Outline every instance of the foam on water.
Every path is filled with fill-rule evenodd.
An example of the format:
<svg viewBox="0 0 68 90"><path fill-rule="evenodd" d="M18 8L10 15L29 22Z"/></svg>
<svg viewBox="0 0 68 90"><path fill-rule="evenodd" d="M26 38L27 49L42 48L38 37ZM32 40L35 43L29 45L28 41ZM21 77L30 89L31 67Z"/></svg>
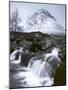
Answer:
<svg viewBox="0 0 68 90"><path fill-rule="evenodd" d="M54 72L54 67L57 66L58 63L61 63L59 62L60 60L58 56L59 49L58 48L54 48L51 53L44 54L43 57L38 59L37 57L33 57L29 62L27 67L22 67L20 71L20 68L17 73L13 75L14 79L19 81L16 82L20 82L21 87L24 86L22 87L27 87L42 86L52 86L54 83L54 78L52 76L53 70ZM21 78L25 77L24 78L24 79ZM53 65L54 64L56 65Z"/></svg>

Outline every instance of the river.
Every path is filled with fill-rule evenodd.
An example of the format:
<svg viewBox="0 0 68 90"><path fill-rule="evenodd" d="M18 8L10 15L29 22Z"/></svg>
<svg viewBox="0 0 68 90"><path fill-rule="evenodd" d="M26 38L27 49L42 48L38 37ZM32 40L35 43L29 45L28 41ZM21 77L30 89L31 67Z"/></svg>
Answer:
<svg viewBox="0 0 68 90"><path fill-rule="evenodd" d="M20 52L19 51L19 50L14 51L10 56L10 88L16 88L31 87L46 86L52 86L54 83L54 79L53 75L55 71L56 67L58 67L58 65L59 65L61 61L59 57L58 58L59 49L57 48L53 48L51 52L50 53L46 53L40 56L36 56L31 58L27 66L26 68L26 66L22 66L20 65L21 61L21 53L23 53L23 49L21 47ZM19 53L19 57L18 60L15 60L15 56L18 51Z"/></svg>

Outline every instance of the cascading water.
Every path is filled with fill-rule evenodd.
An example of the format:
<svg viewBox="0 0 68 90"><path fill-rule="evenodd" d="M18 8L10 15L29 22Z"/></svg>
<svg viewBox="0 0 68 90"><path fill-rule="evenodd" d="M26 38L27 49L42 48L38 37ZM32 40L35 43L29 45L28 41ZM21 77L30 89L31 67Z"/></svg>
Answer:
<svg viewBox="0 0 68 90"><path fill-rule="evenodd" d="M17 84L17 87L27 87L42 86L52 86L54 82L54 77L53 79L52 75L55 70L55 69L60 62L61 61L59 57L58 56L59 49L58 48L54 48L51 53L45 54L40 58L36 57L33 57L29 62L27 67L23 67L19 69L19 71L15 74L13 75L15 76L13 76L15 80L19 80L16 82L19 82L19 84ZM25 79L22 79L23 78Z"/></svg>
<svg viewBox="0 0 68 90"><path fill-rule="evenodd" d="M10 63L16 65L14 64L19 64L21 61L21 53L23 53L23 48L21 46L20 50L15 50L12 54L11 52L10 59ZM16 60L16 55L19 54L18 56L20 57L17 59Z"/></svg>

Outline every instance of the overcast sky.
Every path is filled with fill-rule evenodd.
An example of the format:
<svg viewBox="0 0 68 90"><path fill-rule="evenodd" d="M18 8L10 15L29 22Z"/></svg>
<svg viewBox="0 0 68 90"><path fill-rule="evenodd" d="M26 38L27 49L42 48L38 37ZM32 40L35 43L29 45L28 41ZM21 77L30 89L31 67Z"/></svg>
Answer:
<svg viewBox="0 0 68 90"><path fill-rule="evenodd" d="M65 30L65 5L61 5L49 4L44 4L30 3L25 3L15 2L11 2L10 5L10 14L11 16L12 12L14 12L17 8L19 12L19 16L23 19L22 20L24 24L27 19L27 17L28 17L37 11L42 8L48 10L51 14L51 15L55 17L56 19L60 24L61 25L62 25Z"/></svg>

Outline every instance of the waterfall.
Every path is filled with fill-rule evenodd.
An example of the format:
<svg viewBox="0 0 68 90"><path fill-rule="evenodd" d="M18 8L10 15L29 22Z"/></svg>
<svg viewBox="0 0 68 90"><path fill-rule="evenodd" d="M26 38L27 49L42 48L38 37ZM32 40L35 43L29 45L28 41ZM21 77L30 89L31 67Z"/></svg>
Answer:
<svg viewBox="0 0 68 90"><path fill-rule="evenodd" d="M55 72L55 69L60 62L60 58L58 56L59 49L58 48L54 48L51 53L50 53L43 55L42 59L32 58L29 63L28 65L28 69L29 67L33 73L34 73L37 78L38 76L40 81L41 79L40 83L43 79L43 82L47 83L45 85L45 86L48 85L48 86L53 84L53 78L52 75L54 70ZM47 84L48 83L50 84Z"/></svg>
<svg viewBox="0 0 68 90"><path fill-rule="evenodd" d="M55 49L52 49L51 53L49 53L36 57L31 58L31 60L29 62L27 67L23 67L19 68L18 72L16 74L15 73L13 77L15 77L12 79L15 79L16 83L18 82L21 84L18 84L17 83L17 88L18 86L19 85L19 87L27 87L42 86L52 86L54 83L54 77L53 79L52 75L58 65L61 61L59 57L58 58L59 49L57 48L53 48ZM20 78L24 78L25 79L20 79ZM17 80L18 78L18 81Z"/></svg>
<svg viewBox="0 0 68 90"><path fill-rule="evenodd" d="M15 51L11 53L10 58L10 60L14 60L15 58L16 53L20 51L19 50L15 50Z"/></svg>
<svg viewBox="0 0 68 90"><path fill-rule="evenodd" d="M37 59L36 61L32 60L34 59L32 58L29 63L28 65L28 69L29 68L32 70L35 75L38 75L38 73L40 66L42 62L42 61Z"/></svg>
<svg viewBox="0 0 68 90"><path fill-rule="evenodd" d="M23 49L22 46L19 50L15 50L15 51L11 53L10 58L10 60L11 64L17 65L15 64L20 64L21 60L21 54L23 53ZM19 54L18 57L20 58L16 59L16 55Z"/></svg>

